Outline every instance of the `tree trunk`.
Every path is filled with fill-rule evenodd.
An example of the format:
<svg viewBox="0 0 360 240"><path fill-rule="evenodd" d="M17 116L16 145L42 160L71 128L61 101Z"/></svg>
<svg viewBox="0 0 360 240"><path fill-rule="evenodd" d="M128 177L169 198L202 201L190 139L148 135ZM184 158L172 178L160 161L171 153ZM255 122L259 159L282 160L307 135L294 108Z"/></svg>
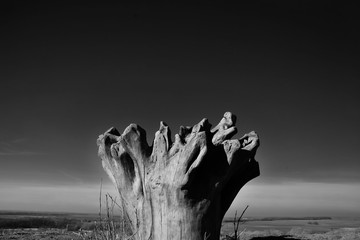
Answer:
<svg viewBox="0 0 360 240"><path fill-rule="evenodd" d="M219 239L221 224L224 216L238 192L246 183L260 174L258 164L254 158L259 142L257 134L253 131L238 139L228 140L236 133L235 122L237 118L228 111L217 126L212 129L208 121L204 119L193 127L180 127L180 133L175 135L175 142L171 140L170 128L164 123L160 122L160 129L156 132L153 146L148 146L146 139L146 132L139 126L135 124L129 125L121 135L114 127L98 137L99 154L103 167L117 188L119 193L124 213L135 239L140 240L182 240Z"/></svg>

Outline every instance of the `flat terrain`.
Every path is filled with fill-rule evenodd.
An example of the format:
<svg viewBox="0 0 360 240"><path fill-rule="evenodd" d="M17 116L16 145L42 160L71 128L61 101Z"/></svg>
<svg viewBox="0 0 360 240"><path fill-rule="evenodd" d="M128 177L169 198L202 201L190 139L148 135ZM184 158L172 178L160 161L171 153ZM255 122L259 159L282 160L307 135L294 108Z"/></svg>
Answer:
<svg viewBox="0 0 360 240"><path fill-rule="evenodd" d="M0 239L12 239L41 240L39 239L46 240L54 239L63 240L77 240L84 239L82 234L79 232L68 231L59 229L39 229L33 228L35 229L14 229L0 230Z"/></svg>
<svg viewBox="0 0 360 240"><path fill-rule="evenodd" d="M315 219L309 218L310 219L296 220L284 220L280 219L270 220L256 220L248 221L240 225L239 232L243 231L241 239L247 240L254 237L277 236L292 236L299 239L333 240L337 239L346 240L360 240L360 218L347 218ZM222 234L226 235L234 231L234 227L232 222L224 222L222 229Z"/></svg>
<svg viewBox="0 0 360 240"><path fill-rule="evenodd" d="M46 239L73 240L83 239L94 239L103 233L99 227L99 216L95 214L48 213L10 212L0 212L0 239L28 239L33 240ZM251 219L239 225L240 240L260 239L264 240L268 239L298 239L321 240L360 240L360 218L315 218L295 219L273 218L268 218L264 219ZM223 223L222 232L222 239L226 239L226 236L232 236L234 232L234 227L232 222L229 220ZM115 224L121 222L114 216Z"/></svg>

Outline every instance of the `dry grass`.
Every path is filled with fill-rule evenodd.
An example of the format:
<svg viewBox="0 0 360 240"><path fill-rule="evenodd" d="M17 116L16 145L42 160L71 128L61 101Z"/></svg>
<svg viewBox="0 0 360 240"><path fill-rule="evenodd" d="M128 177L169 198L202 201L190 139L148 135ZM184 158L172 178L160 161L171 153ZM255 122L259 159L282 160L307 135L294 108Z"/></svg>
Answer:
<svg viewBox="0 0 360 240"><path fill-rule="evenodd" d="M246 222L243 220L243 216L246 211L247 210L249 206L247 205L240 216L241 217L237 217L237 212L236 210L233 222L233 234L231 235L226 235L221 239L228 240L235 240L240 239L240 237L243 233L245 230L245 229L240 232L239 231L240 224L242 224Z"/></svg>
<svg viewBox="0 0 360 240"><path fill-rule="evenodd" d="M116 198L113 197L108 193L105 194L105 211L103 215L102 194L102 180L101 182L99 200L99 221L95 223L95 228L90 235L85 235L83 239L108 240L129 240L133 239L134 234L131 233L128 225L123 216L122 207L116 202Z"/></svg>

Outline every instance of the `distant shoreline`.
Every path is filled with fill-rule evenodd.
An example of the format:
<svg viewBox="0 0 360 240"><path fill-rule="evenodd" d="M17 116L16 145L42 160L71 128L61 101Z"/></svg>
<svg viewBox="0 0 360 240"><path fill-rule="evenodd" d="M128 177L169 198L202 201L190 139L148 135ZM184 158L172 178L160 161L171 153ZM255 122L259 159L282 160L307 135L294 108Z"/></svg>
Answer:
<svg viewBox="0 0 360 240"><path fill-rule="evenodd" d="M334 218L330 217L265 217L263 218L244 218L241 220L246 221L272 221L289 220L331 220ZM234 218L224 218L223 222L234 222Z"/></svg>
<svg viewBox="0 0 360 240"><path fill-rule="evenodd" d="M11 210L0 210L0 216L3 215L22 215L27 216L25 215L32 216L56 216L75 215L97 215L100 213L87 213L65 212L60 212L38 211L31 211ZM270 221L289 220L330 220L334 219L332 217L324 216L321 216L317 217L245 217L241 220L246 221ZM227 218L224 218L223 222L233 222L235 218L229 217L225 217Z"/></svg>
<svg viewBox="0 0 360 240"><path fill-rule="evenodd" d="M60 212L42 211L32 211L14 210L0 210L0 215L33 215L38 216L36 215L45 216L53 216L60 215L58 216L65 215L97 215L100 213L91 213L73 212Z"/></svg>

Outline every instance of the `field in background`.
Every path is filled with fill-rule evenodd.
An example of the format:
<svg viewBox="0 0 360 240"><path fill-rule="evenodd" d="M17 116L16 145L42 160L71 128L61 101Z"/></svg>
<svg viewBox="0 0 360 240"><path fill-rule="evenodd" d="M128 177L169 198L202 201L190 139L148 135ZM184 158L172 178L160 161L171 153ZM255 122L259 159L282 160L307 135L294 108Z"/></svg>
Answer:
<svg viewBox="0 0 360 240"><path fill-rule="evenodd" d="M0 211L0 229L4 229L39 228L51 228L64 229L74 231L81 229L86 230L94 230L96 221L99 221L99 214L88 214L66 213L26 212Z"/></svg>
<svg viewBox="0 0 360 240"><path fill-rule="evenodd" d="M86 236L91 236L91 233L99 222L99 214L48 213L24 212L0 212L0 239L75 239L85 239ZM333 218L329 219L325 218L289 219L275 218L268 218L264 219L249 219L240 225L239 232L242 232L240 236L242 240L249 240L255 237L278 236L290 235L300 239L329 240L337 239L346 240L360 239L360 218ZM222 225L222 236L232 235L234 231L232 220L227 218Z"/></svg>

